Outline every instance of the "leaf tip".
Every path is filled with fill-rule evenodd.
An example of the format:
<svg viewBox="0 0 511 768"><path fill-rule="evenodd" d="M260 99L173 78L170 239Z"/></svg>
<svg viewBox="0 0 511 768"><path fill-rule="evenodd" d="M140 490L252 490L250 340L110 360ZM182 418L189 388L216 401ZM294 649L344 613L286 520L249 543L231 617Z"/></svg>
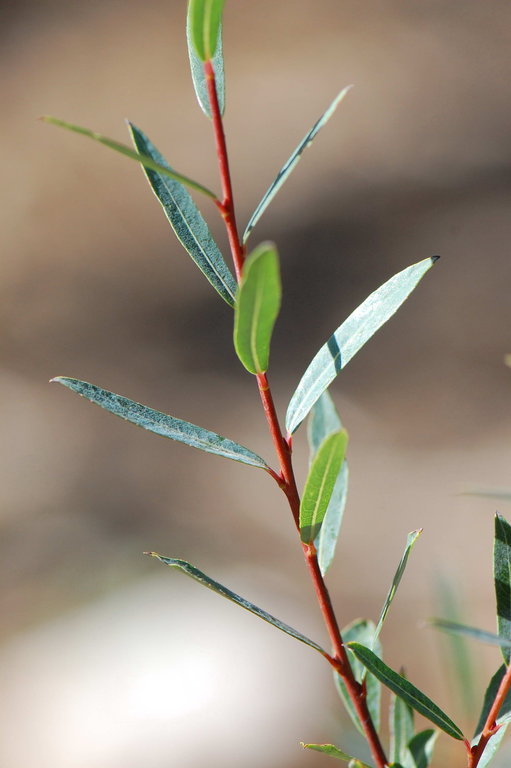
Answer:
<svg viewBox="0 0 511 768"><path fill-rule="evenodd" d="M440 258L440 256L439 255L435 255L431 257L431 260L434 265Z"/></svg>

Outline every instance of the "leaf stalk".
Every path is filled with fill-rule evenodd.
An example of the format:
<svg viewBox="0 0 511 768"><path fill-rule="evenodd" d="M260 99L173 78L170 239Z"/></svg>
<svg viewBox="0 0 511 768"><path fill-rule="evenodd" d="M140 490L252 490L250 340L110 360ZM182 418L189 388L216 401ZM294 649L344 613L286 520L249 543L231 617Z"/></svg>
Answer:
<svg viewBox="0 0 511 768"><path fill-rule="evenodd" d="M478 743L474 747L467 746L468 756L467 768L476 768L491 737L495 735L501 726L496 723L499 712L511 688L511 665L509 665L503 677L491 708L489 712Z"/></svg>

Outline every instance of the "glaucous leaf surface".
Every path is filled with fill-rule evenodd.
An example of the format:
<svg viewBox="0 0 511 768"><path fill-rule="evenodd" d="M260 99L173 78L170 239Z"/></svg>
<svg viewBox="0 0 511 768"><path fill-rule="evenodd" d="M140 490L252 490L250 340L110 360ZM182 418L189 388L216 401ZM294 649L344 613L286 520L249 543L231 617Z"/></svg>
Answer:
<svg viewBox="0 0 511 768"><path fill-rule="evenodd" d="M505 722L501 727L489 740L479 761L477 768L485 768L495 756L499 748L510 722Z"/></svg>
<svg viewBox="0 0 511 768"><path fill-rule="evenodd" d="M43 116L41 119L46 122L90 138L139 163L144 167L158 172L163 175L180 182L186 186L202 193L215 200L216 200L216 194L201 184L175 171L164 165L157 163L149 156L140 154L123 144L91 130L59 119L51 116Z"/></svg>
<svg viewBox="0 0 511 768"><path fill-rule="evenodd" d="M348 464L345 458L335 483L320 531L314 543L317 550L318 561L322 575L325 576L333 560L347 499L349 476ZM322 441L331 433L342 429L342 425L334 404L328 392L326 390L312 408L308 423L308 436L310 451L310 460L312 461Z"/></svg>
<svg viewBox="0 0 511 768"><path fill-rule="evenodd" d="M320 446L311 464L300 504L300 514L299 519L301 540L306 543L312 543L318 535L326 513L338 475L345 457L348 440L347 430L341 430L328 435Z"/></svg>
<svg viewBox="0 0 511 768"><path fill-rule="evenodd" d="M187 16L186 32L189 58L192 78L195 91L199 104L204 113L210 118L212 117L211 107L203 63L198 56L192 39L190 17L190 12ZM223 115L225 108L225 84L222 39L222 26L220 23L219 27L215 53L212 59L212 64L215 75L215 82L220 112Z"/></svg>
<svg viewBox="0 0 511 768"><path fill-rule="evenodd" d="M190 31L190 36L196 51L198 57L203 61L211 60L215 54L218 38L219 30L221 25L224 0L189 0L188 11L188 20Z"/></svg>
<svg viewBox="0 0 511 768"><path fill-rule="evenodd" d="M408 745L408 751L410 758L409 763L405 762L403 764L404 768L419 768L428 768L432 760L435 743L440 732L432 729L427 729L416 734L410 741Z"/></svg>
<svg viewBox="0 0 511 768"><path fill-rule="evenodd" d="M511 526L498 512L495 519L494 558L494 580L496 597L498 634L504 638L511 639ZM510 664L510 650L501 646L501 650L506 664Z"/></svg>
<svg viewBox="0 0 511 768"><path fill-rule="evenodd" d="M454 739L464 740L463 734L456 724L435 704L421 691L414 686L405 678L386 665L374 652L360 644L351 642L348 646L369 671L387 687L410 705L414 709L440 728Z"/></svg>
<svg viewBox="0 0 511 768"><path fill-rule="evenodd" d="M341 750L337 747L331 744L301 744L304 748L324 753L335 758L349 763L353 766L360 766L363 768L371 768L369 765L349 755Z"/></svg>
<svg viewBox="0 0 511 768"><path fill-rule="evenodd" d="M490 632L461 624L453 621L439 618L433 618L428 620L428 624L443 631L453 634L462 635L479 641L485 643L499 646L505 648L511 648L511 639L505 638Z"/></svg>
<svg viewBox="0 0 511 768"><path fill-rule="evenodd" d="M299 161L303 153L311 144L318 133L334 113L337 107L351 88L353 86L347 86L339 93L328 108L305 136L281 169L257 206L248 223L243 236L243 243L246 243L253 229L268 206L287 179Z"/></svg>
<svg viewBox="0 0 511 768"><path fill-rule="evenodd" d="M319 645L288 625L214 580L191 564L183 560L163 556L155 552L146 552L145 554L156 558L166 565L179 570L195 580L202 585L222 596L274 626L280 630L317 651L323 656L327 656L326 651Z"/></svg>
<svg viewBox="0 0 511 768"><path fill-rule="evenodd" d="M252 252L243 265L242 276L235 303L234 336L234 346L239 359L248 371L254 374L267 372L269 361L271 336L280 307L281 299L281 290L280 275L277 251L272 243L263 243Z"/></svg>
<svg viewBox="0 0 511 768"><path fill-rule="evenodd" d="M379 636L388 611L393 600L407 564L410 553L416 541L422 532L422 528L408 533L405 549L395 574L390 588L385 600L375 631L375 639Z"/></svg>
<svg viewBox="0 0 511 768"><path fill-rule="evenodd" d="M237 285L223 258L211 234L207 225L186 188L179 182L148 168L144 168L145 174L177 237L192 259L211 284L228 304L233 307ZM163 157L143 132L130 122L129 127L135 147L139 153L152 158L158 165L170 168Z"/></svg>
<svg viewBox="0 0 511 768"><path fill-rule="evenodd" d="M344 321L317 353L306 370L289 404L286 417L286 427L289 435L294 433L320 396L328 387L337 375L376 332L399 308L438 258L434 257L426 259L403 270L394 276L375 291Z"/></svg>
<svg viewBox="0 0 511 768"><path fill-rule="evenodd" d="M414 734L414 713L412 707L405 701L394 694L391 694L390 702L389 719L390 745L390 756L392 760L402 762L404 767L404 762L409 755L408 750L408 745Z"/></svg>
<svg viewBox="0 0 511 768"><path fill-rule="evenodd" d="M51 380L63 385L115 415L156 434L229 459L267 470L270 469L265 461L255 453L233 441L185 421L178 419L106 390L85 381L64 377L57 377Z"/></svg>
<svg viewBox="0 0 511 768"><path fill-rule="evenodd" d="M371 674L357 658L347 644L351 642L358 642L364 645L369 645L374 638L375 626L373 622L365 619L358 619L343 628L341 633L355 678L360 684L365 677L367 706L373 722L378 731L380 724L381 692L381 685L378 679ZM334 671L334 682L341 699L353 723L362 736L366 736L357 713L341 677ZM381 655L381 647L379 641L375 643L375 653Z"/></svg>

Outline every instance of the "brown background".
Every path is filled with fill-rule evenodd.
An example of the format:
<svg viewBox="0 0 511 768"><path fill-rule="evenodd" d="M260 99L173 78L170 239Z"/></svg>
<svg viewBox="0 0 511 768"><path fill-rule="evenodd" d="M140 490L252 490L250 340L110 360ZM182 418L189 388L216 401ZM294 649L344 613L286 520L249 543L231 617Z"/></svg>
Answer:
<svg viewBox="0 0 511 768"><path fill-rule="evenodd" d="M323 643L323 630L284 503L269 479L252 470L140 432L46 381L59 373L85 379L238 440L267 457L273 455L253 384L230 349L231 315L183 252L136 165L82 138L36 122L37 115L50 113L127 141L122 118L129 117L147 133L175 167L218 189L210 125L195 105L183 35L185 1L25 2L1 4L3 222L1 406L2 410L1 609L0 689L8 704L0 726L0 764L6 768L142 768L321 766L328 758L299 751L298 741L332 741L365 755L340 713L328 670L310 651L140 554L148 548L186 559ZM469 489L510 487L511 371L502 364L510 339L510 6L507 1L292 0L226 4L227 131L240 221L244 223L279 167L342 85L356 85L260 222L251 242L273 238L280 248L285 293L272 354L271 378L282 414L302 371L325 338L368 293L401 268L436 253L443 257L406 305L340 376L332 391L350 436L351 488L343 535L328 582L344 624L359 614L376 618L409 530L425 527L383 634L388 664L401 666L470 733L486 680L499 664L497 651L475 648L476 698L461 702L446 674L446 644L419 621L438 611L439 583L451 583L467 622L494 629L491 561L493 500L459 495ZM464 755L441 738L436 766L462 767ZM307 459L303 429L295 438L299 478L303 482ZM226 242L212 204L199 201L222 248Z"/></svg>

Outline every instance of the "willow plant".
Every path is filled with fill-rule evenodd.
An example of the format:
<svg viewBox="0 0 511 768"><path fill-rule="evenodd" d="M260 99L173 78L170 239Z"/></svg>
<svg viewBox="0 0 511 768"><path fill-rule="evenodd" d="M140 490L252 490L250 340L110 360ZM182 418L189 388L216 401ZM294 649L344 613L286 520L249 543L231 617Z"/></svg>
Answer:
<svg viewBox="0 0 511 768"><path fill-rule="evenodd" d="M276 454L274 466L253 451L225 437L86 382L65 376L52 379L114 414L159 435L252 466L270 475L284 494L329 637L327 649L219 583L184 560L151 552L147 553L165 565L182 572L313 649L332 667L339 696L354 724L367 741L375 768L428 768L436 739L441 730L466 750L467 768L484 768L494 756L511 716L511 526L499 515L496 520L494 561L498 622L498 635L442 620L434 621L439 628L501 646L503 663L489 683L474 737L470 740L447 714L404 676L383 663L379 635L420 530L410 533L378 621L356 620L341 628L324 579L333 559L347 497L348 486L347 437L328 390L337 376L373 335L395 313L438 259L434 256L415 263L391 277L350 314L319 349L302 376L288 405L284 430L275 407L268 376L271 336L282 303L278 252L273 242L260 243L249 252L248 243L262 215L292 172L304 152L350 90L343 88L285 163L255 209L243 233L239 234L223 123L224 101L224 72L222 50L222 26L223 0L189 0L186 30L192 78L200 107L212 123L221 184L221 195L172 168L141 129L129 123L132 148L84 128L49 116L42 119L89 137L138 162L182 246L233 313L233 346L242 365L254 377ZM225 224L234 271L234 277L189 191L211 198ZM307 418L311 462L301 495L293 469L292 446L295 433ZM305 743L305 747L348 763L353 768L367 768L368 764L333 745ZM383 742L381 712L381 686L390 690L389 745ZM416 731L414 711L424 716L433 727Z"/></svg>

